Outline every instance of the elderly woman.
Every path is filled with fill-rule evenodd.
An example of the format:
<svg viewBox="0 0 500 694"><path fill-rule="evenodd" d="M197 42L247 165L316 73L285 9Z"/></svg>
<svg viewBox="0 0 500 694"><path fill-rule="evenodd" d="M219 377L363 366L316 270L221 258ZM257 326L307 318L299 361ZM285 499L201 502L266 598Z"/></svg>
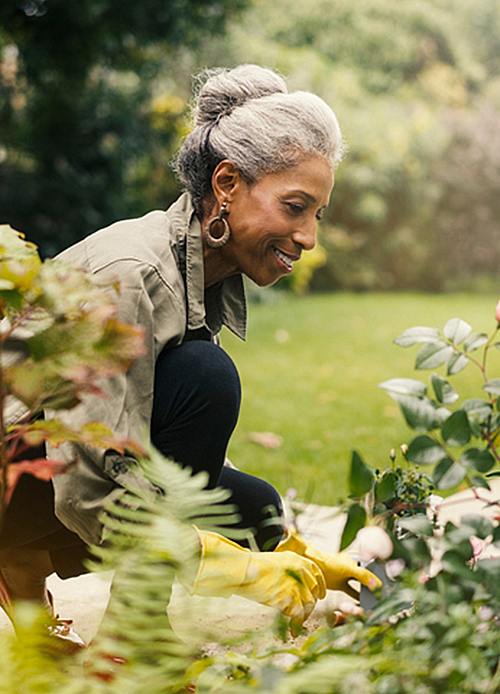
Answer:
<svg viewBox="0 0 500 694"><path fill-rule="evenodd" d="M120 437L138 438L147 430L156 449L195 472L207 471L210 485L226 487L240 513L239 527L252 532L260 552L251 551L216 534L200 532L201 562L194 590L200 593L237 593L276 607L299 622L305 619L327 588L352 592L348 582L352 577L373 588L377 580L344 555L321 554L296 536L284 536L284 527L269 522L269 514L282 517L280 496L268 483L225 465L226 449L237 420L240 401L240 385L236 367L217 342L223 325L244 340L247 317L242 275L264 287L291 273L302 252L315 247L317 222L328 204L334 181L334 171L342 153L342 137L332 110L317 96L302 92L288 93L283 79L270 70L250 65L210 73L198 94L194 127L181 148L175 167L186 192L166 211L154 211L139 219L119 222L92 235L62 253L60 257L105 279L118 278L121 286L118 308L121 319L144 327L148 351L127 374L108 381L108 399L90 399L69 414L73 425L96 419L105 423ZM78 461L69 474L56 477L51 485L25 476L16 489L0 540L0 568L4 599L46 599L45 578L55 570L62 579L83 573L88 544L102 542L101 511L128 481L138 476L132 458L79 445L67 444L50 455ZM206 571L204 556L222 557Z"/></svg>

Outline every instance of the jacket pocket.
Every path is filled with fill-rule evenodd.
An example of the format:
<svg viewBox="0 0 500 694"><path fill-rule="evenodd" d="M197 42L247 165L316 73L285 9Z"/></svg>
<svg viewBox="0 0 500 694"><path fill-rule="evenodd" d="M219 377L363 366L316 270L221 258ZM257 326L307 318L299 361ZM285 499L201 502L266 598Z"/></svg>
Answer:
<svg viewBox="0 0 500 694"><path fill-rule="evenodd" d="M104 473L117 484L128 491L141 497L145 495L155 495L162 493L160 489L151 483L145 476L139 464L135 458L126 454L121 454L111 449L104 454Z"/></svg>

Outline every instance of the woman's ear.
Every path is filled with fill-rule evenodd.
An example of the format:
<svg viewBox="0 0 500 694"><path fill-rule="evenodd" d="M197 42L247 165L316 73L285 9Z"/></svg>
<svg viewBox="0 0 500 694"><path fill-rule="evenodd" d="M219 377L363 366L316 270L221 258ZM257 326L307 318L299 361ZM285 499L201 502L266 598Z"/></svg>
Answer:
<svg viewBox="0 0 500 694"><path fill-rule="evenodd" d="M212 176L212 188L218 204L220 207L223 202L231 202L236 189L243 181L240 172L231 160L222 160L216 167Z"/></svg>

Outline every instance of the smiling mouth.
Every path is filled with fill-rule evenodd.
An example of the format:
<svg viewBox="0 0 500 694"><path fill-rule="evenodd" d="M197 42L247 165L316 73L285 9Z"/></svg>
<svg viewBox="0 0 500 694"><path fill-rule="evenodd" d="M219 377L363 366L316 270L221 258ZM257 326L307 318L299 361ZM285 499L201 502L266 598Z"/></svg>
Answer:
<svg viewBox="0 0 500 694"><path fill-rule="evenodd" d="M284 264L288 271L292 272L293 268L293 264L297 258L292 258L273 246L273 250L278 259Z"/></svg>

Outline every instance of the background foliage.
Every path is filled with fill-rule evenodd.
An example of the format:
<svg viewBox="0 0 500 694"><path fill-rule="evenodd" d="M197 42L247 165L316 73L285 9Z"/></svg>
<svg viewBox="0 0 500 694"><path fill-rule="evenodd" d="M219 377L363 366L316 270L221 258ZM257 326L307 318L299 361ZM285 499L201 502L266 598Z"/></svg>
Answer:
<svg viewBox="0 0 500 694"><path fill-rule="evenodd" d="M339 170L333 201L322 228L321 243L327 253L313 261L312 289L351 289L421 288L425 290L482 289L496 279L500 256L498 200L500 79L498 75L500 0L407 0L401 3L373 0L360 2L312 0L306 6L289 0L234 2L148 0L140 4L107 0L92 0L84 4L71 0L9 0L0 10L0 219L28 231L45 253L52 254L82 236L116 219L167 205L179 191L168 165L186 128L187 103L191 89L191 75L203 67L253 61L274 67L289 76L291 87L312 90L324 97L337 112L350 152ZM310 275L309 267L297 285L303 290Z"/></svg>
<svg viewBox="0 0 500 694"><path fill-rule="evenodd" d="M175 187L168 165L180 127L179 119L186 105L173 88L173 76L182 72L175 54L180 46L194 44L202 34L219 34L229 16L241 6L244 0L214 2L210 0L149 0L139 3L116 0L7 0L0 9L0 182L0 217L17 228L25 229L46 254L52 254L96 229L116 219L145 212L153 207L166 206Z"/></svg>

